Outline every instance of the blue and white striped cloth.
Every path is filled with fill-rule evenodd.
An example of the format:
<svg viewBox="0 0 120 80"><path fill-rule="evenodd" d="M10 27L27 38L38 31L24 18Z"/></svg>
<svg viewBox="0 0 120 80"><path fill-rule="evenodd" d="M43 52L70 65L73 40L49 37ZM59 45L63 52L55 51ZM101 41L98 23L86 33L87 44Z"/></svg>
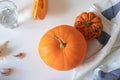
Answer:
<svg viewBox="0 0 120 80"><path fill-rule="evenodd" d="M110 71L106 71L105 68L107 66L102 66L104 65L101 66L96 69L95 68L94 75L94 79L92 80L120 80L120 68Z"/></svg>
<svg viewBox="0 0 120 80"><path fill-rule="evenodd" d="M88 54L83 64L79 66L76 68L75 68L73 76L73 80L93 80L93 77L94 69L101 65L106 65L107 67L107 71L110 71L116 69L120 67L120 0L100 0L100 1L96 3L91 6L90 11L94 12L96 14L102 18L102 23L103 21L104 28L101 35L96 39L91 41L88 41Z"/></svg>

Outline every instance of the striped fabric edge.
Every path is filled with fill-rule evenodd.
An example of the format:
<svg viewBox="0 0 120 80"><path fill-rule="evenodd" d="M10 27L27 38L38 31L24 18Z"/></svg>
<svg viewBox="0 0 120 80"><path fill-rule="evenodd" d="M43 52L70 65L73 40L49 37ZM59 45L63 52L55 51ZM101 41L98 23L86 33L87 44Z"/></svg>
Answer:
<svg viewBox="0 0 120 80"><path fill-rule="evenodd" d="M102 12L100 13L109 20L114 19L112 18L117 17L115 16L119 13L120 9L120 2L119 2L113 6L111 6L111 7L107 9ZM107 33L104 31L102 31L101 35L97 38L96 38L104 47L106 45L109 40L111 36Z"/></svg>

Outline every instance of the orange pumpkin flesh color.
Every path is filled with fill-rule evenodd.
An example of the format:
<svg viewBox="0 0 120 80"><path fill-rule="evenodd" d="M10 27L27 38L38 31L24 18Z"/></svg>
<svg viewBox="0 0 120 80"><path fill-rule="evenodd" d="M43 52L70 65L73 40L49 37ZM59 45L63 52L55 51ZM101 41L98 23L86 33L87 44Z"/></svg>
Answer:
<svg viewBox="0 0 120 80"><path fill-rule="evenodd" d="M33 9L32 18L34 20L39 20L39 19L43 20L45 17L47 13L48 7L48 0L34 0L34 5Z"/></svg>
<svg viewBox="0 0 120 80"><path fill-rule="evenodd" d="M60 25L50 30L46 33L45 34L41 39L38 47L40 56L43 61L49 66L57 70L63 70L61 71L73 69L74 68L82 63L86 55L87 50L87 46L86 41L83 35L77 30L73 27L68 25Z"/></svg>
<svg viewBox="0 0 120 80"><path fill-rule="evenodd" d="M101 18L94 13L92 12L84 12L82 13L78 16L76 17L74 27L82 33L86 39L87 40L91 40L97 38L99 36L100 36L101 33L103 29L103 26Z"/></svg>

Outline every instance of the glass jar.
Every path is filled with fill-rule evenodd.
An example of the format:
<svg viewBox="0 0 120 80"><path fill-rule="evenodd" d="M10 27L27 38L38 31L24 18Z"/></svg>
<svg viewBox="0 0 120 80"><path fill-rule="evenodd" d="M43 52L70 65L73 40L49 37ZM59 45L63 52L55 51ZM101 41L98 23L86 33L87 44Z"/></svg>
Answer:
<svg viewBox="0 0 120 80"><path fill-rule="evenodd" d="M4 26L3 27L7 28L11 28L12 29L17 27L18 18L17 7L12 1L8 0L0 0L0 24Z"/></svg>

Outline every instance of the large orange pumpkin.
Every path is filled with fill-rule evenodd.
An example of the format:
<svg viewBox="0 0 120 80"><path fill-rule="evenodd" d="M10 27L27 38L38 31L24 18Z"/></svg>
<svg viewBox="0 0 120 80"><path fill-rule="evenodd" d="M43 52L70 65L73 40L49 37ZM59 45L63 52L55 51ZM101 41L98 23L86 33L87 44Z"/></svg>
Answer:
<svg viewBox="0 0 120 80"><path fill-rule="evenodd" d="M85 37L87 40L91 40L97 38L101 33L103 29L102 19L94 13L92 12L84 12L82 13L78 16L76 17L74 27L75 25L75 28L81 32Z"/></svg>
<svg viewBox="0 0 120 80"><path fill-rule="evenodd" d="M69 70L77 66L82 63L86 55L87 50L87 46L86 41L83 35L77 30L73 27L72 26L64 25L60 25L50 30L41 38L39 46L39 53L42 60L48 65L53 68L57 70Z"/></svg>

